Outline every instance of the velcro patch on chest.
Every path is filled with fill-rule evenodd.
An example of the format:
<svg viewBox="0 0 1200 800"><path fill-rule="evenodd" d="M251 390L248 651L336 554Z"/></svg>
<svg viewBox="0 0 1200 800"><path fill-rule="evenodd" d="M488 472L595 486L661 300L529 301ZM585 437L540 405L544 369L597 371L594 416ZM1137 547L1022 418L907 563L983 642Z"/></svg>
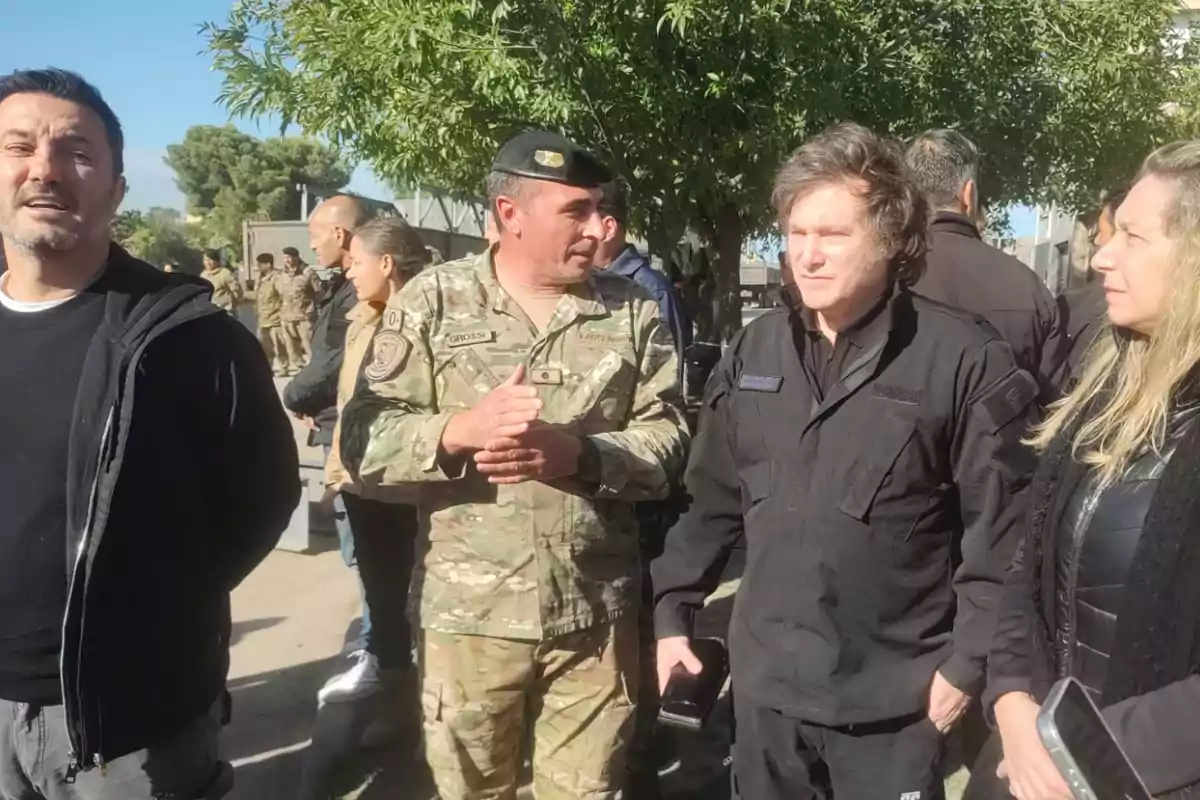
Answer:
<svg viewBox="0 0 1200 800"><path fill-rule="evenodd" d="M562 385L563 381L563 374L561 369L536 367L529 370L530 380L531 383L537 385Z"/></svg>
<svg viewBox="0 0 1200 800"><path fill-rule="evenodd" d="M880 384L874 385L874 395L879 398L906 405L919 405L922 398L922 392L919 390L909 389L902 387Z"/></svg>
<svg viewBox="0 0 1200 800"><path fill-rule="evenodd" d="M783 378L780 376L772 376L744 374L739 377L738 386L739 390L770 393L778 393L781 389Z"/></svg>
<svg viewBox="0 0 1200 800"><path fill-rule="evenodd" d="M481 328L477 329L452 332L445 335L445 340L447 345L452 348L491 342L495 337L494 331L486 328Z"/></svg>

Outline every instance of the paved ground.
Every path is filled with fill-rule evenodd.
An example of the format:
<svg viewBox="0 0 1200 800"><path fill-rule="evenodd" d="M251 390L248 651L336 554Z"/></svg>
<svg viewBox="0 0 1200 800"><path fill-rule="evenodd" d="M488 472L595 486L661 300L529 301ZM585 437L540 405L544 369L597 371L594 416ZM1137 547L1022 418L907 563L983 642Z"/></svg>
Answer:
<svg viewBox="0 0 1200 800"><path fill-rule="evenodd" d="M344 741L357 739L345 707L325 709L318 724L315 694L325 680L340 668L342 648L356 630L359 599L352 573L342 563L339 554L333 549L314 556L275 552L233 596L234 638L230 687L234 700L234 719L223 737L224 754L237 766L237 785L229 800L310 800L338 796L363 799L428 800L431 795L421 765L412 762L413 742L401 741L393 751L373 751L357 759L344 757ZM729 708L722 703L708 731L700 735L682 735L676 738L684 757L684 770L661 781L664 798L722 800L729 798L726 767ZM700 621L700 635L722 635L736 584L730 581L712 602ZM311 787L326 778L336 788L322 794ZM951 799L960 795L962 776L951 783Z"/></svg>

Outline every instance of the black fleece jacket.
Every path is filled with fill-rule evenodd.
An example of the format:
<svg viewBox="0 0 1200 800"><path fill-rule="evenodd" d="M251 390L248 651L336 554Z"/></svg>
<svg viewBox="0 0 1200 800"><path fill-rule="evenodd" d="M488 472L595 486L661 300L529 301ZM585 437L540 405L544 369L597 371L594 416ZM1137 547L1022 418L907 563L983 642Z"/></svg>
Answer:
<svg viewBox="0 0 1200 800"><path fill-rule="evenodd" d="M104 318L90 346L80 381L69 443L67 485L68 601L63 635L62 682L72 749L79 768L92 768L168 738L211 708L223 691L229 663L230 593L273 547L299 499L298 461L293 435L274 388L270 368L253 334L209 302L209 289L194 277L163 273L113 245L106 269Z"/></svg>

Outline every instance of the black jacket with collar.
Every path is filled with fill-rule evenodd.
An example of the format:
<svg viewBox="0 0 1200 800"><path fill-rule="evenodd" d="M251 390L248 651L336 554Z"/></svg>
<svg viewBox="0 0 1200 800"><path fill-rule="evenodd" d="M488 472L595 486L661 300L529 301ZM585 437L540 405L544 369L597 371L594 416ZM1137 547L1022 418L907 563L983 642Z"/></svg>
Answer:
<svg viewBox="0 0 1200 800"><path fill-rule="evenodd" d="M338 268L325 287L318 305L318 314L313 333L310 363L301 370L284 389L283 401L288 410L312 418L318 428L309 434L309 444L313 446L332 446L337 417L337 383L344 357L346 336L349 328L347 316L357 303L356 289Z"/></svg>
<svg viewBox="0 0 1200 800"><path fill-rule="evenodd" d="M983 242L974 223L964 215L943 211L937 213L929 229L929 249L924 273L912 287L913 291L936 301L977 314L987 320L1013 349L1018 365L1037 379L1044 402L1057 399L1061 365L1070 349L1065 326L1054 298L1031 269L1015 258Z"/></svg>
<svg viewBox="0 0 1200 800"><path fill-rule="evenodd" d="M209 302L209 290L197 278L161 272L113 245L105 271L105 316L85 358L69 440L67 520L69 600L64 622L61 676L72 751L78 767L89 769L168 738L209 710L223 692L229 664L230 593L274 546L299 500L298 462L293 434L274 388L270 368L253 334Z"/></svg>
<svg viewBox="0 0 1200 800"><path fill-rule="evenodd" d="M960 689L977 690L992 637L995 606L1016 542L1013 522L1033 463L1019 443L1037 394L1032 377L1016 368L1009 346L982 320L899 289L883 312L889 324L849 362L822 402L816 400L803 366L803 315L782 308L768 312L735 335L709 383L685 479L691 506L667 537L665 552L652 566L658 637L688 634L692 614L714 590L731 547L744 531L747 559L730 626L731 665L740 700L826 726L868 723L902 717L923 709L935 669Z"/></svg>
<svg viewBox="0 0 1200 800"><path fill-rule="evenodd" d="M1110 726L1153 796L1200 798L1200 725L1200 610L1200 516L1200 425L1192 425L1179 441L1153 495L1120 598L1100 705ZM996 641L990 657L985 707L990 711L998 699L1009 692L1023 692L1043 701L1060 672L1051 640L1059 587L1056 575L1058 527L1062 524L1071 497L1086 475L1086 469L1071 457L1071 445L1084 412L1051 444L1038 465L1029 495L1029 514L1020 527L1023 538L1000 603Z"/></svg>
<svg viewBox="0 0 1200 800"><path fill-rule="evenodd" d="M1068 351L1062 366L1060 384L1064 392L1081 376L1084 358L1094 340L1107 326L1107 304L1102 280L1095 280L1088 284L1061 294L1057 300L1068 340Z"/></svg>

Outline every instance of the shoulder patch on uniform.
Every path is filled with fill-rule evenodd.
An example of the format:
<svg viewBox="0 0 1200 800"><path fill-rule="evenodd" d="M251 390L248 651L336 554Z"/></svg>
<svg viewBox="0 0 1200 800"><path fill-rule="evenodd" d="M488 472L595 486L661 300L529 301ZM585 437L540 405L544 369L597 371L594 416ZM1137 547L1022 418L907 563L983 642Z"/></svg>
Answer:
<svg viewBox="0 0 1200 800"><path fill-rule="evenodd" d="M1027 372L1015 370L992 389L980 401L990 421L993 433L1006 426L1020 415L1037 399L1038 387L1034 379Z"/></svg>
<svg viewBox="0 0 1200 800"><path fill-rule="evenodd" d="M372 343L372 349L373 357L371 362L365 369L363 373L370 382L377 383L390 379L399 371L411 346L408 340L397 331L388 329L378 331Z"/></svg>
<svg viewBox="0 0 1200 800"><path fill-rule="evenodd" d="M738 389L740 390L770 393L777 393L780 391L783 379L781 376L765 376L746 374L739 376Z"/></svg>

